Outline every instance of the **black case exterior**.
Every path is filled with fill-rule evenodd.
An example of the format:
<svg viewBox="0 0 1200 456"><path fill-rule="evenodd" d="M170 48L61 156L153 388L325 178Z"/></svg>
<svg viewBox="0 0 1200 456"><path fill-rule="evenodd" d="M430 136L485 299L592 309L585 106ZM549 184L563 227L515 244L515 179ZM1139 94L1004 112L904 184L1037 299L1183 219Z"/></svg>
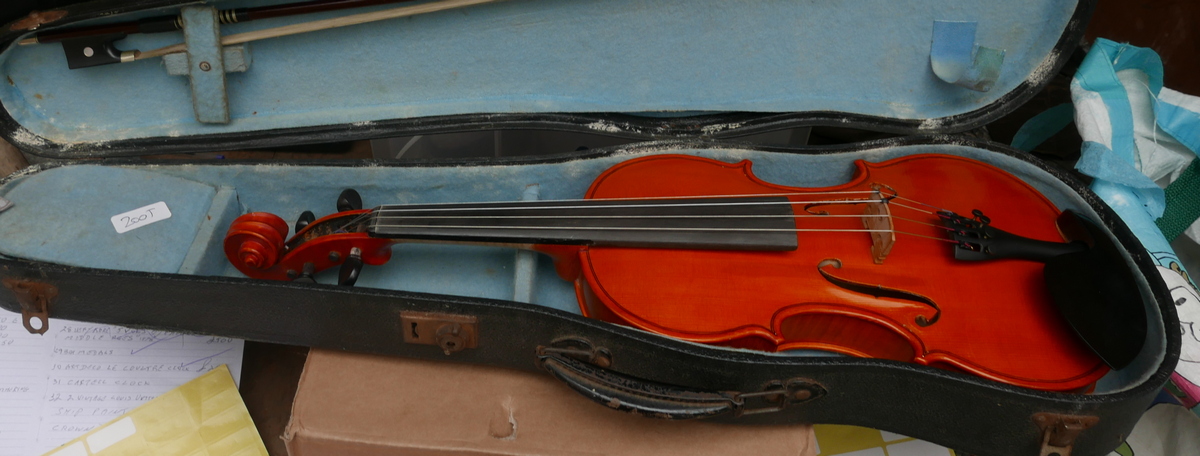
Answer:
<svg viewBox="0 0 1200 456"><path fill-rule="evenodd" d="M1049 393L1014 387L971 376L904 363L861 358L785 357L717 349L686 343L534 305L430 294L245 279L145 273L80 268L16 259L0 259L0 276L51 285L58 291L49 308L52 325L57 318L226 336L260 341L536 370L548 367L544 349L564 340L584 341L605 353L606 362L587 364L587 369L634 401L669 389L686 390L684 394L669 394L662 412L676 418L702 415L686 411L690 403L735 392L755 393L775 383L802 382L811 394L777 412L755 414L724 413L712 419L741 423L828 423L866 426L904 434L979 455L1039 454L1045 432L1034 417L1046 413L1099 419L1074 440L1074 455L1104 455L1123 441L1172 372L1179 356L1180 339L1168 336L1166 357L1149 379L1125 392L1097 395ZM1007 147L958 137L932 136L897 139L830 149L764 149L784 153L832 153L920 144L959 144L1017 157L1041 166L1084 195L1130 253L1144 277L1159 277L1149 256L1119 218L1077 180ZM426 312L475 317L478 329L477 347L447 354L437 346L406 343L401 312ZM1166 329L1179 325L1164 283L1150 280ZM673 148L720 147L710 142L648 143L625 151ZM12 294L0 293L0 307L16 312L22 311ZM533 163L585 157L581 155L506 162ZM605 405L629 411L630 404L608 399ZM373 163L369 166L430 166ZM561 368L552 372L566 381ZM365 166L357 161L344 166Z"/></svg>
<svg viewBox="0 0 1200 456"><path fill-rule="evenodd" d="M1077 434L1071 455L1104 455L1122 442L1173 371L1180 352L1180 339L1167 333L1166 354L1154 374L1137 386L1119 393L1095 395L1050 393L1014 387L967 375L898 362L856 358L783 357L690 344L538 306L512 302L406 292L227 278L91 269L0 257L0 278L49 285L57 291L48 308L50 320L65 319L234 337L252 340L551 372L577 389L589 389L581 380L603 381L609 395L582 392L616 409L648 411L657 405L664 416L679 418L718 414L711 419L740 423L824 423L868 426L919 438L974 454L998 456L1039 454L1047 434L1038 414L1097 418L1096 423ZM723 147L717 140L792 127L830 125L904 134L966 131L1003 116L1038 92L1041 85L1026 82L997 102L951 118L930 129L919 129L920 122L827 112L781 113L732 113L682 118L648 118L617 114L474 114L377 122L368 127L344 125L174 138L144 138L112 142L94 148L45 143L32 153L62 158L193 152L471 130L530 128L594 132L585 126L600 119L617 127L613 135L646 139L692 138L623 148L627 151ZM922 144L956 144L1013 156L1041 166L1084 196L1132 257L1143 276L1148 278L1166 329L1179 326L1170 296L1145 250L1119 218L1080 182L1020 152L997 144L950 136L917 136L831 148L775 149L739 146L782 153L827 154ZM475 317L478 330L476 347L448 354L437 346L406 343L400 313L423 312ZM32 9L67 11L51 27L117 13L187 3L183 0L104 0L91 2L22 0L0 7L0 21L20 20ZM777 412L739 415L727 404L744 399L743 413L764 400L736 394L761 392L776 385L798 384L805 393ZM1060 56L1053 69L1061 68L1078 42L1095 2L1082 1L1055 49ZM611 152L590 150L576 155L486 162L515 164L577 159ZM0 133L8 137L23 128L0 109ZM21 313L22 306L12 293L0 291L0 308ZM0 45L9 46L26 31L9 27L0 36ZM388 163L343 162L341 166L438 166ZM552 349L590 347L593 358ZM712 130L709 126L738 123L736 130ZM170 161L161 166L200 164ZM113 166L129 162L108 159Z"/></svg>

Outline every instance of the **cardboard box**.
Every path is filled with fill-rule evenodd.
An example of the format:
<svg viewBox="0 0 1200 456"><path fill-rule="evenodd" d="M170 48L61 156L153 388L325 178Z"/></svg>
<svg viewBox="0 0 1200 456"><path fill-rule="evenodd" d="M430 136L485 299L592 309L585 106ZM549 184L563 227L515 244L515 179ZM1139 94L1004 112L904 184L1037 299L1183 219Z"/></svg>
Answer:
<svg viewBox="0 0 1200 456"><path fill-rule="evenodd" d="M284 437L290 456L336 455L581 455L585 454L658 455L774 455L811 456L815 453L811 426L745 426L656 420L622 413L595 404L548 376L513 370L325 351L312 349L299 384L291 419Z"/></svg>

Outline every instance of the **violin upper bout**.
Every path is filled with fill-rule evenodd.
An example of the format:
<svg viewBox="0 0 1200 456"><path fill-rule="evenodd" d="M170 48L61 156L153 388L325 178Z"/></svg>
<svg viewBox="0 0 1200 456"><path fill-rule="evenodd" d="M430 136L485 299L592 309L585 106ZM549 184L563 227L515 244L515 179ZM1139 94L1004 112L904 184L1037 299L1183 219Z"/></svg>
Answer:
<svg viewBox="0 0 1200 456"><path fill-rule="evenodd" d="M586 194L587 198L663 197L720 195L758 193L792 189L771 184L760 179L753 174L751 160L743 160L733 163L702 157L670 154L648 156L625 161L609 168L596 179Z"/></svg>

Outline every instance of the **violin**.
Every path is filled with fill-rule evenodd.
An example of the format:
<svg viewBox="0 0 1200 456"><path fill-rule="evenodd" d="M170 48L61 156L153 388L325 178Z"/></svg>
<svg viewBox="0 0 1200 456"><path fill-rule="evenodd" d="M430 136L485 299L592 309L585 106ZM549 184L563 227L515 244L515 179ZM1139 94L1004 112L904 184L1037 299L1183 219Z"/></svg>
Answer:
<svg viewBox="0 0 1200 456"><path fill-rule="evenodd" d="M444 242L510 246L541 252L553 258L558 275L574 283L583 315L687 341L761 351L820 350L855 356L901 361L964 372L1007 384L1048 391L1084 391L1116 364L1127 364L1142 346L1124 347L1122 355L1102 357L1104 343L1090 340L1064 317L1052 276L1090 267L1091 260L1060 263L1091 251L1104 233L1071 212L1062 212L1034 187L997 167L963 157L925 154L872 163L857 160L851 181L827 188L794 188L766 182L753 175L751 162L730 163L692 156L658 155L627 160L603 172L579 200L387 205L366 209L344 193L337 213L318 219L306 212L289 240L287 222L269 213L248 213L235 220L223 243L227 258L247 277L274 280L310 280L316 272L340 266L339 284L353 285L361 266L387 263L396 242ZM996 229L992 221L1000 221L1013 232Z"/></svg>

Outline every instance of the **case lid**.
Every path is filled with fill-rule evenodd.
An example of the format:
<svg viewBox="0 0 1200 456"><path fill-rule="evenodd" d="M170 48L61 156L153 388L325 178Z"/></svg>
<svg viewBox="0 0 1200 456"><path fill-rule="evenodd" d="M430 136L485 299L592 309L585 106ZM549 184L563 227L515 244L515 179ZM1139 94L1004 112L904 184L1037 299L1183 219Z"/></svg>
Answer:
<svg viewBox="0 0 1200 456"><path fill-rule="evenodd" d="M839 125L902 133L938 133L972 129L1004 114L1036 92L1056 72L1077 44L1094 2L1090 0L1013 0L1002 5L984 0L862 0L854 2L683 0L506 0L248 43L233 56L227 45L223 59L227 72L221 91L210 73L191 70L185 53L173 63L164 58L70 70L61 44L16 45L16 41L29 36L30 16L10 23L0 58L0 133L23 150L46 156L77 157L216 150L489 128L541 128L585 130L630 137L737 136L767 129L809 125ZM35 16L46 22L37 31L107 23L178 13L185 0L108 1L82 3ZM371 11L436 4L429 0L220 26L225 35ZM184 41L182 32L131 35L115 44L122 50L148 50ZM196 120L211 113L226 101L229 123L203 123ZM208 2L221 9L287 2L250 0ZM206 33L196 25L188 37L200 44ZM197 44L192 58L201 60L206 49Z"/></svg>

